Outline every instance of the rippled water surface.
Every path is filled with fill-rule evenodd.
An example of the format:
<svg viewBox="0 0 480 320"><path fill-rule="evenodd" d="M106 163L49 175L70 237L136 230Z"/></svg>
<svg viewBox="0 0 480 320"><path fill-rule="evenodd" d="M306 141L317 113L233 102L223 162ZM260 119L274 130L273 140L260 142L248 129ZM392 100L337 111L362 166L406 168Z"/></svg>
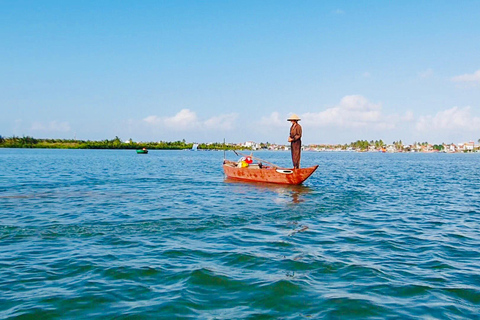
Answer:
<svg viewBox="0 0 480 320"><path fill-rule="evenodd" d="M480 313L480 154L302 153L302 166L321 165L316 173L301 186L294 187L225 181L221 167L224 152L152 151L147 155L138 155L133 151L0 149L0 318L145 318L237 319L400 318L465 319L478 318ZM256 152L256 156L284 166L290 166L289 152Z"/></svg>

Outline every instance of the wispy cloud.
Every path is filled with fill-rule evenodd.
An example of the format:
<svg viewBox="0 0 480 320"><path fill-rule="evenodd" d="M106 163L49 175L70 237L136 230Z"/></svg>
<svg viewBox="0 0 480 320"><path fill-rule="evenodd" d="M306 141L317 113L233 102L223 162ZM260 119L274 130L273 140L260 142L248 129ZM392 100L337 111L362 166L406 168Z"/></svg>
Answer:
<svg viewBox="0 0 480 320"><path fill-rule="evenodd" d="M359 139L385 138L390 139L402 139L409 138L412 132L416 123L414 115L412 111L407 110L401 113L387 113L383 108L382 103L369 101L367 98L361 95L346 95L336 105L317 111L312 111L299 114L305 135L305 143L342 143ZM271 114L263 117L257 122L252 130L256 132L260 135L269 139L283 143L287 139L281 134L288 131L289 124L286 121L288 115L277 112L272 112Z"/></svg>
<svg viewBox="0 0 480 320"><path fill-rule="evenodd" d="M269 126L278 127L284 127L286 122L287 117L281 117L279 112L274 112L269 115L270 116L262 117L261 118L259 123L263 128L264 126L271 127Z"/></svg>
<svg viewBox="0 0 480 320"><path fill-rule="evenodd" d="M381 102L374 102L361 95L346 95L337 104L323 109L299 114L305 130L305 142L311 142L342 143L359 139L366 139L379 138L392 141L397 139L408 140L422 139L436 141L469 138L480 126L480 117L474 114L474 109L470 107L455 107L419 117L414 115L413 111L405 111L400 113L387 111ZM202 118L195 112L189 109L182 109L176 113L168 116L151 115L132 124L132 132L140 132L146 129L150 131L149 135L160 135L164 139L176 139L180 134L190 139L214 139L220 133L234 133L238 127L237 122L240 116L235 113L223 114L208 118ZM285 135L290 124L286 120L289 114L278 112L273 112L253 122L248 121L244 122L240 140L246 140L273 141L282 143L286 141ZM244 114L242 119L248 119Z"/></svg>
<svg viewBox="0 0 480 320"><path fill-rule="evenodd" d="M30 129L33 131L49 133L60 132L67 132L71 130L69 123L65 121L63 122L56 121L44 122L34 121L36 122L33 122Z"/></svg>
<svg viewBox="0 0 480 320"><path fill-rule="evenodd" d="M214 117L211 118L203 122L203 124L205 128L213 129L232 130L235 128L235 122L239 114L233 113L229 114L226 114Z"/></svg>
<svg viewBox="0 0 480 320"><path fill-rule="evenodd" d="M170 117L160 117L155 115L151 115L143 119L146 123L155 126L160 126L178 130L180 131L189 129L193 129L199 126L199 121L197 117L196 113L188 109L183 109L175 115Z"/></svg>
<svg viewBox="0 0 480 320"><path fill-rule="evenodd" d="M469 131L477 131L480 126L480 117L472 116L471 107L468 106L463 108L456 107L438 112L433 116L429 115L420 117L417 122L416 126L417 130L425 132L426 131L450 131L454 130Z"/></svg>
<svg viewBox="0 0 480 320"><path fill-rule="evenodd" d="M341 9L337 9L333 11L334 14L341 15L345 14L345 11Z"/></svg>
<svg viewBox="0 0 480 320"><path fill-rule="evenodd" d="M143 122L151 126L159 128L163 127L177 131L183 131L204 130L208 129L231 130L235 128L235 122L238 115L234 113L221 115L210 118L206 120L200 120L196 113L188 109L183 109L173 116L162 117L154 115L151 115L143 119Z"/></svg>
<svg viewBox="0 0 480 320"><path fill-rule="evenodd" d="M381 103L373 103L369 101L364 97L360 95L351 95L343 97L338 105L316 113L312 112L303 114L304 123L316 127L358 128L387 129L393 129L398 121L411 121L412 114L407 113L403 116L395 115L389 115L383 114Z"/></svg>
<svg viewBox="0 0 480 320"><path fill-rule="evenodd" d="M429 78L433 76L434 72L432 69L426 69L426 70L419 72L418 76L421 78Z"/></svg>
<svg viewBox="0 0 480 320"><path fill-rule="evenodd" d="M480 70L478 70L472 74L465 74L456 76L452 78L452 81L457 82L480 82Z"/></svg>
<svg viewBox="0 0 480 320"><path fill-rule="evenodd" d="M301 122L305 130L305 141L331 143L349 141L364 137L369 137L388 136L397 137L398 132L406 130L410 132L410 128L415 124L413 112L407 111L401 114L394 113L390 114L384 112L383 108L381 103L375 103L370 101L362 95L349 95L342 98L337 105L322 110L317 112L308 112L300 114ZM275 141L283 141L280 132L284 132L288 129L289 125L286 121L288 115L277 112L272 112L271 114L263 117L256 123L256 127L252 129L269 139L275 139Z"/></svg>

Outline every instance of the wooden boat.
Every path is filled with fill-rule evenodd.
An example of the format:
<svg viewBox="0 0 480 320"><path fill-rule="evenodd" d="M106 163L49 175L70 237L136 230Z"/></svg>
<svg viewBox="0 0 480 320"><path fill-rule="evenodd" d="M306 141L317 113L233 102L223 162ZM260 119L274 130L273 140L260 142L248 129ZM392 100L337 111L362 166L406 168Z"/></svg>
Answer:
<svg viewBox="0 0 480 320"><path fill-rule="evenodd" d="M236 162L225 160L223 166L225 174L228 178L243 180L248 181L261 182L281 184L298 185L302 183L313 174L318 167L317 165L307 168L294 169L286 168L280 168L273 166L263 166L256 164L252 164L246 167L238 167Z"/></svg>
<svg viewBox="0 0 480 320"><path fill-rule="evenodd" d="M144 148L145 149L137 149L136 152L138 154L148 154L148 150Z"/></svg>

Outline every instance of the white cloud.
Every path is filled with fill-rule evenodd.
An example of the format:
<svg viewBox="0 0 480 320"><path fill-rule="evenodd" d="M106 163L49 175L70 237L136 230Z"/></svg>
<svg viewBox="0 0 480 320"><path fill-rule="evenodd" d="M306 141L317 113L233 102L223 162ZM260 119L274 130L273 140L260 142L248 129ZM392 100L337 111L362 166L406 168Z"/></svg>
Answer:
<svg viewBox="0 0 480 320"><path fill-rule="evenodd" d="M364 78L370 78L371 76L370 72L364 72L363 75Z"/></svg>
<svg viewBox="0 0 480 320"><path fill-rule="evenodd" d="M190 128L194 127L198 125L198 121L196 113L191 111L188 109L182 109L181 111L174 116L169 118L168 119L167 117L165 122L167 126L171 126L177 128Z"/></svg>
<svg viewBox="0 0 480 320"><path fill-rule="evenodd" d="M360 139L382 139L386 141L396 141L400 139L406 142L423 141L437 142L446 141L465 140L472 139L472 135L480 129L480 116L474 113L475 109L470 107L455 107L419 117L414 115L412 111L407 110L401 106L396 106L396 109L406 111L389 113L384 109L381 103L370 101L362 95L350 95L344 97L334 106L315 112L299 113L305 133L304 139L305 143L343 143ZM287 115L284 116L277 112L273 112L268 116L262 117L253 129L258 135L284 143L282 134L288 131L289 124L285 124Z"/></svg>
<svg viewBox="0 0 480 320"><path fill-rule="evenodd" d="M401 116L400 120L405 122L409 122L414 121L414 115L412 111L406 111L404 115L402 116Z"/></svg>
<svg viewBox="0 0 480 320"><path fill-rule="evenodd" d="M230 114L226 114L210 118L203 123L206 128L218 129L227 130L231 130L235 128L235 122L238 116L238 114L234 113Z"/></svg>
<svg viewBox="0 0 480 320"><path fill-rule="evenodd" d="M432 77L434 73L432 69L428 69L423 71L418 74L420 78L428 78Z"/></svg>
<svg viewBox="0 0 480 320"><path fill-rule="evenodd" d="M476 117L471 114L471 107L468 106L463 108L455 107L439 112L433 116L429 115L420 117L416 125L417 130L422 131L444 131L449 130L472 131L477 131L480 126L480 117Z"/></svg>
<svg viewBox="0 0 480 320"><path fill-rule="evenodd" d="M67 132L71 130L69 123L64 121L64 122L53 121L47 122L41 122L37 121L32 123L32 125L30 129L33 131L44 132Z"/></svg>
<svg viewBox="0 0 480 320"><path fill-rule="evenodd" d="M149 116L143 119L147 123L153 126L162 126L173 129L181 131L191 129L198 127L199 123L196 113L188 109L183 109L175 115L171 117L161 117L154 115Z"/></svg>
<svg viewBox="0 0 480 320"><path fill-rule="evenodd" d="M305 138L313 142L317 142L329 136L327 143L336 142L340 142L341 139L348 139L353 140L359 137L372 136L376 136L389 132L390 135L396 134L394 129L405 131L414 124L414 115L410 110L402 114L384 114L381 103L374 103L360 95L350 95L342 98L337 105L318 112L308 112L299 115L305 128L305 132L309 132ZM274 112L267 116L262 117L257 123L255 130L267 136L273 136L273 132L280 132L279 129L288 130L289 124L286 123L287 115L283 116L278 112Z"/></svg>
<svg viewBox="0 0 480 320"><path fill-rule="evenodd" d="M340 9L336 9L333 13L338 15L342 15L345 14L345 11Z"/></svg>
<svg viewBox="0 0 480 320"><path fill-rule="evenodd" d="M453 77L452 80L452 81L457 82L480 82L480 70L478 70L472 74L465 74Z"/></svg>
<svg viewBox="0 0 480 320"><path fill-rule="evenodd" d="M143 119L143 121L147 122L149 124L161 124L159 123L163 122L162 118L152 115L150 116L149 116Z"/></svg>
<svg viewBox="0 0 480 320"><path fill-rule="evenodd" d="M386 129L395 127L395 122L398 117L390 116L385 116L382 112L382 105L370 102L364 97L360 95L350 95L343 97L338 105L317 113L306 113L303 115L304 123L316 127L329 127L352 128L360 128L365 127L381 129Z"/></svg>
<svg viewBox="0 0 480 320"><path fill-rule="evenodd" d="M396 113L386 114L383 109L381 103L374 103L360 95L350 95L342 98L337 105L317 112L310 112L299 114L305 135L304 143L343 143L347 141L353 141L357 139L385 138L392 139L402 139L405 134L412 132L411 128L415 125L414 116L411 111L406 111L401 114ZM269 115L261 118L252 129L258 135L283 143L287 139L282 136L287 132L290 125L286 121L288 115L282 115L278 112L274 112Z"/></svg>
<svg viewBox="0 0 480 320"><path fill-rule="evenodd" d="M238 115L234 113L230 114L225 114L213 117L204 121L200 120L195 112L188 109L183 109L173 116L169 117L160 117L155 115L151 115L143 119L143 121L151 126L159 128L164 127L176 130L177 131L182 131L203 130L210 129L231 130L235 128L235 122Z"/></svg>
<svg viewBox="0 0 480 320"><path fill-rule="evenodd" d="M287 118L286 116L282 118L279 112L273 112L267 117L261 117L259 125L260 124L262 127L265 126L271 127L269 126L278 127L284 127L287 122L286 120Z"/></svg>

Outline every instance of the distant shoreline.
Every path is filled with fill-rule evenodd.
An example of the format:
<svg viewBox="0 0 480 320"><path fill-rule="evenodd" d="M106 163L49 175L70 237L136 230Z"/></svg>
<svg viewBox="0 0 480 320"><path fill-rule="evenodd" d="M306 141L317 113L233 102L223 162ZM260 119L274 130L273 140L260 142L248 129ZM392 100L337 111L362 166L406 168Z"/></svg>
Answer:
<svg viewBox="0 0 480 320"><path fill-rule="evenodd" d="M153 142L135 142L131 140L123 141L117 137L111 140L102 140L98 141L84 140L47 139L38 139L31 137L15 137L5 138L0 136L0 148L19 148L42 149L102 149L107 150L111 149L124 150L135 150L145 148L151 150L178 150L191 149L195 146L199 149L209 150L220 149L235 149L235 146L224 145L220 143L206 144L187 143L186 140L169 142L165 141Z"/></svg>
<svg viewBox="0 0 480 320"><path fill-rule="evenodd" d="M118 136L111 140L106 139L97 141L87 140L63 139L39 139L27 136L21 137L4 137L0 136L0 148L44 149L92 149L113 150L135 150L145 148L149 150L244 150L257 151L261 150L280 151L289 151L289 145L283 145L268 143L257 143L250 141L243 143L198 143L182 141L135 142L131 139L123 142ZM404 145L401 140L393 142L392 144L387 144L380 140L371 141L363 140L358 140L349 144L338 144L332 145L324 144L302 145L303 151L324 152L330 152L334 151L400 153L412 152L425 153L439 153L480 152L480 146L471 141L458 144L431 144L427 142L417 143L410 145Z"/></svg>
<svg viewBox="0 0 480 320"><path fill-rule="evenodd" d="M317 150L303 149L302 152L315 153L371 153L369 154L378 153L397 153L410 154L414 153L423 154L436 154L443 153L447 154L470 153L480 153L480 150L470 151L457 151L453 152L441 151L403 151L385 152L378 150L371 151L357 150ZM161 149L163 148L152 148L147 150L168 151L196 151L200 152L213 151L230 151L235 150L239 151L276 152L290 152L290 149L279 149L275 150L267 149L244 149L240 148L210 149L202 149L194 150L187 148L183 149L169 148ZM133 148L72 148L50 147L10 147L0 146L0 150L3 149L26 149L49 150L138 150Z"/></svg>

